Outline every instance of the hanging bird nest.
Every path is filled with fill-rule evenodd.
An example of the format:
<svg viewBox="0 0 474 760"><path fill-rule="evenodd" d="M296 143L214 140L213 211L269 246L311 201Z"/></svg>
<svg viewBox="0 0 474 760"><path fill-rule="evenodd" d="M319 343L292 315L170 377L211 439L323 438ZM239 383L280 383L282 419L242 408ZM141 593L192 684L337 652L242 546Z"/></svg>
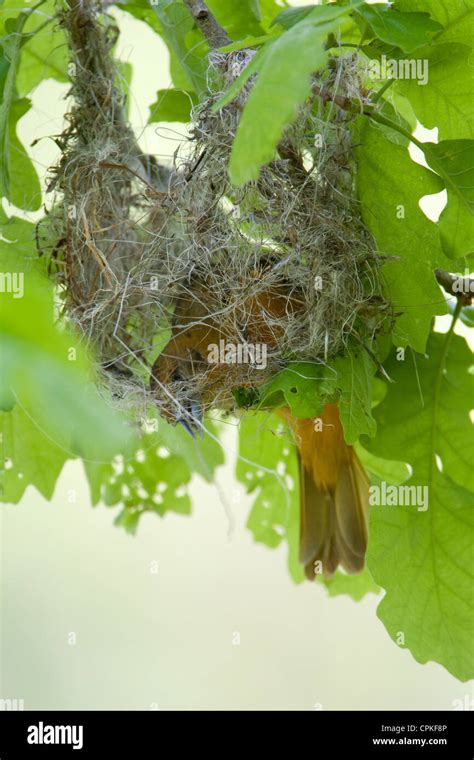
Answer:
<svg viewBox="0 0 474 760"><path fill-rule="evenodd" d="M155 403L168 416L209 386L214 389L205 402L207 408L235 410L239 389L248 389L247 398L258 399L259 389L291 360L325 362L344 351L352 334L368 344L382 326L386 313L374 241L362 222L353 187L352 115L317 96L321 85L347 97L363 99L355 57L334 58L328 71L314 77L314 94L300 109L294 123L285 131L273 161L263 167L258 180L236 189L229 180L228 167L232 143L254 77L250 78L233 102L216 112L212 107L253 57L254 50L209 55L209 96L194 109L185 158L177 156L166 183L156 181L157 166L153 159L142 155L126 122L118 78L110 57L114 29L82 7L66 12L62 21L69 37L75 69L68 129L61 137L62 159L54 174L54 185L63 196L52 217L57 236L65 240L63 277L68 315L95 349L102 375L118 403L129 405ZM210 330L209 351L217 337L226 345L251 348L258 342L266 346L265 366L251 360L239 362L226 357L218 385L211 380L216 364L201 354L188 377L172 379L165 387L156 376L149 387L152 367L164 344L198 327Z"/></svg>

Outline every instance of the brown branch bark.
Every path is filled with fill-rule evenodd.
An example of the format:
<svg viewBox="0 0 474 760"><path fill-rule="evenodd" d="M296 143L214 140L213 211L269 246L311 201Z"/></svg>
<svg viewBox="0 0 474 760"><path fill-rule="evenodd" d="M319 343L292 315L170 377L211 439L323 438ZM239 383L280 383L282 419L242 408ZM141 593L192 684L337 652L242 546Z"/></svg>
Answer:
<svg viewBox="0 0 474 760"><path fill-rule="evenodd" d="M227 34L212 14L203 0L185 0L185 2L202 33L212 50L228 45L231 41Z"/></svg>
<svg viewBox="0 0 474 760"><path fill-rule="evenodd" d="M448 294L457 298L461 301L463 305L468 306L472 304L474 300L474 278L466 277L462 277L458 275L454 275L441 269L435 269L435 275L438 282Z"/></svg>

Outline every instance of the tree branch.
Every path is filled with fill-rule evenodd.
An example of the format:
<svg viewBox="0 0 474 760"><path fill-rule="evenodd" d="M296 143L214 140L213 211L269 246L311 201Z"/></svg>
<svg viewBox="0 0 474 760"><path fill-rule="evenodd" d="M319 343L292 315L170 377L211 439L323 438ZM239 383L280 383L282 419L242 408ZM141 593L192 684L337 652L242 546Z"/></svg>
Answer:
<svg viewBox="0 0 474 760"><path fill-rule="evenodd" d="M374 121L389 127L401 134L423 151L425 146L412 134L406 130L400 125L384 116L376 110L377 101L375 100L370 103L361 104L361 103L348 97L336 94L327 90L326 88L316 83L312 85L312 90L315 95L321 98L323 103L332 102L339 106L343 110L352 113L366 116ZM382 88L377 92L381 92Z"/></svg>
<svg viewBox="0 0 474 760"><path fill-rule="evenodd" d="M214 16L209 10L203 0L184 0L202 33L212 50L228 45L231 41L227 34L217 21Z"/></svg>
<svg viewBox="0 0 474 760"><path fill-rule="evenodd" d="M451 274L441 269L435 269L435 275L438 282L448 294L457 298L464 306L468 306L472 304L474 299L474 278L460 276Z"/></svg>

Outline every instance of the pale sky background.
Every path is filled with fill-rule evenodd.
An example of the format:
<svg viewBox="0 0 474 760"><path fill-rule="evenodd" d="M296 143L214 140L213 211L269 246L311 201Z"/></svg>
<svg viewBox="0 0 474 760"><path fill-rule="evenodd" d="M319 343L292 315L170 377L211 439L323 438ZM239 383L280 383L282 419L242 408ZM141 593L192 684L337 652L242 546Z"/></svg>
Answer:
<svg viewBox="0 0 474 760"><path fill-rule="evenodd" d="M119 509L91 508L87 484L79 462L65 467L50 504L30 488L18 506L2 506L2 667L1 698L24 699L25 709L316 709L452 709L453 700L474 696L471 685L460 683L434 662L423 666L391 641L376 615L377 599L373 594L356 603L347 597L329 598L323 587L307 583L296 587L288 576L284 546L274 551L254 542L245 525L252 501L242 493L241 502L232 506L237 528L230 540L227 535L227 520L216 488L195 478L192 485L193 517L145 515L134 538L111 524ZM169 86L166 48L146 26L127 16L120 44L121 58L134 64L131 121L140 134L157 90ZM33 109L20 124L20 137L26 146L39 136L60 133L65 86L48 80L33 93ZM148 152L171 156L183 125L146 126L140 144ZM54 142L46 138L30 150L42 171L58 158ZM223 492L240 487L233 481L233 460L217 473ZM236 441L230 430L226 446L235 451Z"/></svg>

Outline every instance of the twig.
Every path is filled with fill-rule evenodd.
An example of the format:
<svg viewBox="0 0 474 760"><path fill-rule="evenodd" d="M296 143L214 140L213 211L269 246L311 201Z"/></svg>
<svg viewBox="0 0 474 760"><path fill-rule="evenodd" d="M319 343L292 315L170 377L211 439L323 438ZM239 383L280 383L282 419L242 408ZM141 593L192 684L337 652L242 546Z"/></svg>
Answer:
<svg viewBox="0 0 474 760"><path fill-rule="evenodd" d="M231 41L226 32L217 21L213 14L209 10L203 0L184 0L202 33L212 50L228 45Z"/></svg>
<svg viewBox="0 0 474 760"><path fill-rule="evenodd" d="M82 219L84 230L84 234L87 246L92 253L104 275L109 286L112 290L113 285L110 273L117 279L101 251L96 246L91 237L85 211L82 214Z"/></svg>
<svg viewBox="0 0 474 760"><path fill-rule="evenodd" d="M315 83L312 86L312 90L315 95L321 98L325 102L332 101L342 109L348 111L355 111L355 103L350 98L330 92L325 88Z"/></svg>
<svg viewBox="0 0 474 760"><path fill-rule="evenodd" d="M468 306L472 304L474 299L474 278L460 276L451 274L441 269L435 269L435 276L438 282L448 294L455 297L461 302L463 306Z"/></svg>
<svg viewBox="0 0 474 760"><path fill-rule="evenodd" d="M141 173L134 170L129 166L125 164L106 161L103 161L98 164L99 168L108 169L113 169L124 170L129 172L145 184L148 189L153 193L153 195L166 197L169 193L162 191L158 191L155 186L150 183Z"/></svg>
<svg viewBox="0 0 474 760"><path fill-rule="evenodd" d="M341 95L331 92L317 84L313 84L312 89L313 93L322 99L323 103L332 102L339 106L343 110L352 113L366 116L374 121L390 128L402 135L423 151L424 147L423 143L407 130L400 125L385 116L376 110L377 103L376 100L368 103L363 103Z"/></svg>
<svg viewBox="0 0 474 760"><path fill-rule="evenodd" d="M379 360L372 350L366 345L358 334L355 330L351 329L350 332L364 349L377 367L379 371L385 378L388 382L393 383L394 381L388 374Z"/></svg>

